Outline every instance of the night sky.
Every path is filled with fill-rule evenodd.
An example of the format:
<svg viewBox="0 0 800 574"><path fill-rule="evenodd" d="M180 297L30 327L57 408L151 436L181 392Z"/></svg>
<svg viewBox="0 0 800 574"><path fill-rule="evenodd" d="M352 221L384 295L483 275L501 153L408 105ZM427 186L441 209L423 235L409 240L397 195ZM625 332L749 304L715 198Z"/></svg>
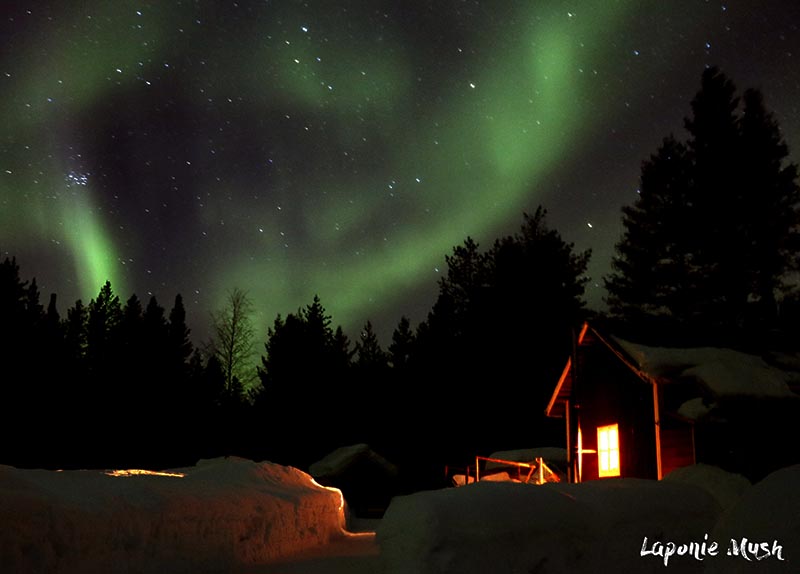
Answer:
<svg viewBox="0 0 800 574"><path fill-rule="evenodd" d="M446 254L470 234L484 247L520 227L523 212L546 206L550 224L579 249L593 249L587 300L598 308L604 295L602 282L621 231L620 206L634 202L641 164L671 131L680 138L704 66L718 65L740 88L761 87L787 138L794 162L800 160L800 1L631 1L376 1L144 2L90 1L2 2L0 9L0 255L17 256L23 278L36 277L44 298L57 291L62 316L78 297L88 302L107 278L124 301L133 291L144 301L153 293L169 309L176 293L183 294L196 343L207 336L210 313L234 286L248 290L258 312L254 320L261 343L276 314L296 311L318 293L327 310L353 339L366 318L373 321L385 346L402 313L418 323L434 301Z"/></svg>

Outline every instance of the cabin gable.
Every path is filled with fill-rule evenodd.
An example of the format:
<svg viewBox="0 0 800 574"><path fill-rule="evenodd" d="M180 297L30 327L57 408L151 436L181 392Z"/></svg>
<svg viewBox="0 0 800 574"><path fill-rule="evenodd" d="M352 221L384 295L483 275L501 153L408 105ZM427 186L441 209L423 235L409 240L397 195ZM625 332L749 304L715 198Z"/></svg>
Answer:
<svg viewBox="0 0 800 574"><path fill-rule="evenodd" d="M673 402L678 386L665 390L663 385L643 372L615 344L585 324L577 339L574 356L569 359L546 410L547 416L565 419L569 459L569 479L574 482L617 476L656 479L674 468L694 463L692 425L664 410L662 402L667 395Z"/></svg>

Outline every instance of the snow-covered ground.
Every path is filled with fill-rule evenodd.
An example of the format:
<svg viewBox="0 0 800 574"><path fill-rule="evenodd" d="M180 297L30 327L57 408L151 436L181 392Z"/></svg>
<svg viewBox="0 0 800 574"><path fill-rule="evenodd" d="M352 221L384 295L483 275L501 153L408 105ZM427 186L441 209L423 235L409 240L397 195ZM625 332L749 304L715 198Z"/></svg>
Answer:
<svg viewBox="0 0 800 574"><path fill-rule="evenodd" d="M264 564L347 540L341 492L317 485L309 475L290 467L231 458L203 461L194 467L172 471L176 476L111 476L101 471L73 471L61 472L22 470L0 466L0 572L57 574L66 573L164 573L229 571L232 567Z"/></svg>
<svg viewBox="0 0 800 574"><path fill-rule="evenodd" d="M608 572L643 573L668 572L800 572L800 465L779 471L753 487L743 477L702 465L684 470L662 482L636 479L609 479L576 485L559 483L540 486L484 482L453 489L418 493L394 499L377 532L382 572L386 574L436 574ZM743 538L766 545L742 555L727 556L734 539L739 547Z"/></svg>
<svg viewBox="0 0 800 574"><path fill-rule="evenodd" d="M744 478L704 465L678 470L664 480L611 479L575 485L561 483L540 485L488 482L394 498L383 520L349 525L351 532L345 530L341 493L317 485L310 476L296 469L238 459L216 459L174 472L183 476L109 476L99 471L47 472L0 467L0 573L190 573L233 572L237 574L446 574L600 572L800 572L800 466L779 470L752 487ZM744 537L748 556L727 556L734 540L739 548ZM377 546L370 533L355 534L351 531L377 528Z"/></svg>

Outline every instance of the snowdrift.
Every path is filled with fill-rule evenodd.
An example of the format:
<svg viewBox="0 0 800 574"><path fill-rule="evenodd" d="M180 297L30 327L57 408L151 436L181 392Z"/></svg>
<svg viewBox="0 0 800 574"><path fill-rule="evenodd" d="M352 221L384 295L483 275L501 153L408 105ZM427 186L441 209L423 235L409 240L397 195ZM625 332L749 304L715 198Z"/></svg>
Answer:
<svg viewBox="0 0 800 574"><path fill-rule="evenodd" d="M800 489L800 465L796 465L775 472L743 492L738 503L725 511L718 521L713 531L714 538L727 543L733 539L741 542L742 538L760 543L765 542L771 546L775 540L782 548L784 561L777 560L773 557L753 560L744 559L740 556L724 556L708 564L707 572L714 574L766 572L773 573L795 573L800 571Z"/></svg>
<svg viewBox="0 0 800 574"><path fill-rule="evenodd" d="M677 468L667 475L663 480L692 484L704 489L713 496L723 509L731 508L750 487L750 482L741 475L724 471L720 468L704 464L697 464L690 466Z"/></svg>
<svg viewBox="0 0 800 574"><path fill-rule="evenodd" d="M111 477L101 471L73 471L63 472L20 470L0 465L0 562L3 572L62 574L82 573L165 573L230 571L232 567L268 563L322 545L344 535L343 500L340 492L317 485L309 475L290 467L231 458L202 461L195 467L174 471L184 477L160 476Z"/></svg>
<svg viewBox="0 0 800 574"><path fill-rule="evenodd" d="M534 572L538 574L606 572L645 573L798 572L800 543L800 465L782 469L751 487L745 478L702 464L671 473L664 482L635 479L610 479L579 484L549 484L538 486L510 483L476 483L461 488L418 493L394 499L377 533L382 565L386 574L476 574L488 572ZM728 554L734 540L740 547L743 538L769 548L768 555L761 545L756 552ZM675 551L665 567L663 546L672 541ZM687 546L694 541L698 559ZM646 536L648 553L641 554ZM706 552L716 542L716 553ZM681 544L686 544L683 554L677 553Z"/></svg>

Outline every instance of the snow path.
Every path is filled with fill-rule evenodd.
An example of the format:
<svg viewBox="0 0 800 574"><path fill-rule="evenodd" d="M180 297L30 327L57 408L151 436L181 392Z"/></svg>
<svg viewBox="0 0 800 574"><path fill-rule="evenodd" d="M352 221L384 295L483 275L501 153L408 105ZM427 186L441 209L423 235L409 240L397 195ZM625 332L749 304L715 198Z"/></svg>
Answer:
<svg viewBox="0 0 800 574"><path fill-rule="evenodd" d="M244 569L238 574L374 574L380 571L379 552L374 533L363 533L356 536L351 536L334 541L327 545L314 550L310 550L285 562L258 567Z"/></svg>

